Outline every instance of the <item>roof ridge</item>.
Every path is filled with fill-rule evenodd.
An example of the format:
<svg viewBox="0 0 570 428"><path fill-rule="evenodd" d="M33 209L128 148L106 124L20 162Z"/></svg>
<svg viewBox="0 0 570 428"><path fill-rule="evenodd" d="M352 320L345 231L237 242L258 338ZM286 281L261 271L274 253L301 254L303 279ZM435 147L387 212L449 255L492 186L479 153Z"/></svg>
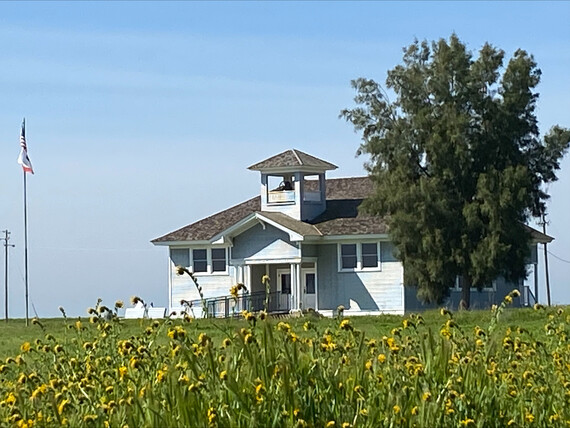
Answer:
<svg viewBox="0 0 570 428"><path fill-rule="evenodd" d="M302 167L303 163L300 158L298 154L297 153L297 149L291 149L291 150L295 156L297 160Z"/></svg>

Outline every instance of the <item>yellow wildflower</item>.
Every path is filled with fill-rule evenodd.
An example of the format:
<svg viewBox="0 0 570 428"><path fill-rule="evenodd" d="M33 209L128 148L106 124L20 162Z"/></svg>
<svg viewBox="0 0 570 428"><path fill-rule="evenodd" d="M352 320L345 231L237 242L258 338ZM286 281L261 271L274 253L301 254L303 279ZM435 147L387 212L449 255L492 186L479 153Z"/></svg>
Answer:
<svg viewBox="0 0 570 428"><path fill-rule="evenodd" d="M119 376L121 380L124 378L128 371L127 367L123 366L120 366L118 369Z"/></svg>
<svg viewBox="0 0 570 428"><path fill-rule="evenodd" d="M58 414L60 415L64 412L66 407L68 406L70 400L64 399L59 404L57 408Z"/></svg>
<svg viewBox="0 0 570 428"><path fill-rule="evenodd" d="M349 331L352 331L353 329L352 325L350 324L350 320L348 319L343 319L340 324L339 327L341 329Z"/></svg>
<svg viewBox="0 0 570 428"><path fill-rule="evenodd" d="M216 419L217 415L215 409L212 407L210 407L207 412L207 416L209 424L212 425L213 425Z"/></svg>
<svg viewBox="0 0 570 428"><path fill-rule="evenodd" d="M5 401L8 405L12 405L15 404L16 400L16 395L15 397L14 393L10 392L8 396Z"/></svg>

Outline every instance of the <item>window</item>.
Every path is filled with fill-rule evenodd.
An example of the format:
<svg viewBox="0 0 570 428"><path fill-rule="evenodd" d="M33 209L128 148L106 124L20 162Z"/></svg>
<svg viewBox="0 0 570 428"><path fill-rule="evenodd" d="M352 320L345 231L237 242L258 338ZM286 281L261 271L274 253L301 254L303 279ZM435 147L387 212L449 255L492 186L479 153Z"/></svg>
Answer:
<svg viewBox="0 0 570 428"><path fill-rule="evenodd" d="M371 242L369 243L357 243L339 244L339 271L349 271L372 270L380 270L381 266L380 261L380 242Z"/></svg>
<svg viewBox="0 0 570 428"><path fill-rule="evenodd" d="M308 294L315 294L315 273L307 273L305 277L305 281L306 288L305 293Z"/></svg>
<svg viewBox="0 0 570 428"><path fill-rule="evenodd" d="M281 283L281 290L282 294L291 294L291 274L289 273L284 273L280 275Z"/></svg>
<svg viewBox="0 0 570 428"><path fill-rule="evenodd" d="M356 244L342 244L341 247L341 265L342 269L355 269L357 266L357 253Z"/></svg>
<svg viewBox="0 0 570 428"><path fill-rule="evenodd" d="M228 249L224 247L219 248L170 248L170 258L173 266L180 266L188 268L194 273L199 274L227 274L228 270Z"/></svg>
<svg viewBox="0 0 570 428"><path fill-rule="evenodd" d="M195 249L192 251L193 255L193 272L197 273L202 272L207 272L208 263L207 260L207 249Z"/></svg>
<svg viewBox="0 0 570 428"><path fill-rule="evenodd" d="M450 287L453 290L462 290L463 283L464 279L461 275L457 275L455 279L455 283ZM486 285L481 288L481 291L496 291L497 289L497 280L493 280L490 284ZM473 286L470 289L471 292L478 291L477 287Z"/></svg>
<svg viewBox="0 0 570 428"><path fill-rule="evenodd" d="M362 268L378 268L378 243L362 243Z"/></svg>
<svg viewBox="0 0 570 428"><path fill-rule="evenodd" d="M214 248L211 250L212 254L212 272L226 272L226 248Z"/></svg>

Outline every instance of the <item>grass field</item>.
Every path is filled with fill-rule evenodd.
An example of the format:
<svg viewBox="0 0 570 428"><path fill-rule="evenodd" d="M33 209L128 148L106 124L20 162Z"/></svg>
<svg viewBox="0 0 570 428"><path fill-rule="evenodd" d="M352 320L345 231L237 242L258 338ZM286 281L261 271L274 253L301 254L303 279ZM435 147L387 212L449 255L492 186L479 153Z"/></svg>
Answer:
<svg viewBox="0 0 570 428"><path fill-rule="evenodd" d="M266 426L365 427L415 426L419 427L570 426L570 344L567 337L570 313L566 308L508 309L508 300L493 311L467 311L459 313L432 311L417 315L323 319L311 316L281 320L250 312L235 320L106 320L100 304L90 310L90 318L37 320L27 328L22 319L0 324L0 425L21 427L44 426L150 427Z"/></svg>

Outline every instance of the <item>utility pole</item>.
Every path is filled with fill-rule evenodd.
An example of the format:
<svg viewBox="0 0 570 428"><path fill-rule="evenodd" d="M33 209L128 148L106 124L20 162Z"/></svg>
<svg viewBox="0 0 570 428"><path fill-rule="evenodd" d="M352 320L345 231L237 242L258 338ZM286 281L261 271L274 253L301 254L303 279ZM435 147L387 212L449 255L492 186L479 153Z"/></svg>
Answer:
<svg viewBox="0 0 570 428"><path fill-rule="evenodd" d="M548 257L547 244L545 241L543 245L544 249L545 271L546 286L547 296L547 300L548 306L551 306L551 298L550 289L549 276ZM542 220L540 224L541 224L543 228L543 232L546 236L546 226L548 223L545 218L546 214L544 212L542 215Z"/></svg>
<svg viewBox="0 0 570 428"><path fill-rule="evenodd" d="M9 245L10 233L7 229L3 231L5 237L0 239L4 240L5 254L5 321L8 322L8 251L9 247L15 247L14 243Z"/></svg>

